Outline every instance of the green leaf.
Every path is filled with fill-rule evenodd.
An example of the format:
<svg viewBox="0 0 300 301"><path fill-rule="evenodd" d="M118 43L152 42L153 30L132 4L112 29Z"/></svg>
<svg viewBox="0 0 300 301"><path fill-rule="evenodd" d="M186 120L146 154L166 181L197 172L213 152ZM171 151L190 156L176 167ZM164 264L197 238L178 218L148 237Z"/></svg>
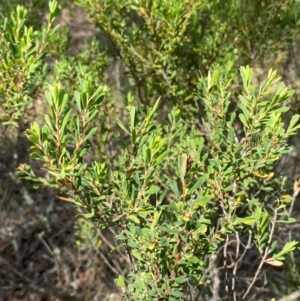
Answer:
<svg viewBox="0 0 300 301"><path fill-rule="evenodd" d="M62 90L61 92L60 90L59 101L59 109L60 113L62 113L68 101L68 94L66 93Z"/></svg>
<svg viewBox="0 0 300 301"><path fill-rule="evenodd" d="M180 300L181 296L182 298L183 293L179 291L175 290L171 290L170 292L170 296L171 295L174 297L176 297L176 299L173 299L177 301ZM170 298L169 301L171 301Z"/></svg>
<svg viewBox="0 0 300 301"><path fill-rule="evenodd" d="M185 278L182 276L178 276L180 277L176 277L174 280L175 282L179 284L183 284L185 282Z"/></svg>
<svg viewBox="0 0 300 301"><path fill-rule="evenodd" d="M80 152L78 156L80 158L82 158L88 151L88 147L84 147Z"/></svg>
<svg viewBox="0 0 300 301"><path fill-rule="evenodd" d="M88 108L88 97L87 92L82 92L81 95L81 105L84 110L87 110Z"/></svg>
<svg viewBox="0 0 300 301"><path fill-rule="evenodd" d="M235 133L233 128L232 127L229 129L228 136L228 140L229 146L232 146L234 141Z"/></svg>
<svg viewBox="0 0 300 301"><path fill-rule="evenodd" d="M233 124L235 120L236 116L236 112L233 112L230 117L230 120L229 125L232 126L233 126Z"/></svg>
<svg viewBox="0 0 300 301"><path fill-rule="evenodd" d="M96 110L92 111L90 111L87 115L88 117L86 121L86 125L87 124L93 120L98 113L98 111Z"/></svg>
<svg viewBox="0 0 300 301"><path fill-rule="evenodd" d="M206 233L207 231L207 226L204 224L202 224L197 230L196 228L195 235L199 236L197 235L202 235Z"/></svg>
<svg viewBox="0 0 300 301"><path fill-rule="evenodd" d="M291 120L289 125L289 129L292 129L299 120L300 116L300 115L297 114L293 116Z"/></svg>
<svg viewBox="0 0 300 301"><path fill-rule="evenodd" d="M74 128L75 134L74 132L75 137L75 141L77 144L80 134L80 121L78 115L74 115L72 116L72 120L74 127Z"/></svg>
<svg viewBox="0 0 300 301"><path fill-rule="evenodd" d="M149 215L150 211L151 210L139 210L137 213L137 215L143 218L145 218Z"/></svg>
<svg viewBox="0 0 300 301"><path fill-rule="evenodd" d="M44 160L44 157L41 155L35 152L32 152L30 155L31 158L39 160Z"/></svg>
<svg viewBox="0 0 300 301"><path fill-rule="evenodd" d="M165 150L167 151L162 152L156 159L154 163L154 166L156 166L160 164L164 159L169 152L169 150Z"/></svg>
<svg viewBox="0 0 300 301"><path fill-rule="evenodd" d="M251 85L253 76L253 72L252 68L251 68L248 66L244 67L244 66L240 68L240 72L242 77L243 83L245 89L248 90L248 87Z"/></svg>
<svg viewBox="0 0 300 301"><path fill-rule="evenodd" d="M80 78L79 81L81 90L83 91L87 91L87 89L86 80L84 78Z"/></svg>
<svg viewBox="0 0 300 301"><path fill-rule="evenodd" d="M208 204L211 199L212 199L211 196L203 196L198 199L197 200L195 204L197 205L195 206L202 207L203 207Z"/></svg>
<svg viewBox="0 0 300 301"><path fill-rule="evenodd" d="M296 219L294 218L290 218L292 217L288 218L288 220L278 220L277 223L290 224L297 222L296 221Z"/></svg>
<svg viewBox="0 0 300 301"><path fill-rule="evenodd" d="M206 181L207 177L206 175L204 176L199 178L192 188L189 189L189 194L193 193L196 190L201 186L202 186L205 181Z"/></svg>
<svg viewBox="0 0 300 301"><path fill-rule="evenodd" d="M248 124L245 117L241 112L239 115L240 120L244 125L247 129L248 128Z"/></svg>
<svg viewBox="0 0 300 301"><path fill-rule="evenodd" d="M280 254L281 255L287 254L288 253L294 250L295 250L296 247L298 243L298 241L290 241L292 242L287 242L283 248L282 251L279 252L278 255Z"/></svg>
<svg viewBox="0 0 300 301"><path fill-rule="evenodd" d="M249 114L248 103L248 99L245 97L241 95L240 94L239 98L241 102L240 105L240 109L241 107L242 112L247 120L249 119Z"/></svg>
<svg viewBox="0 0 300 301"><path fill-rule="evenodd" d="M149 137L146 133L144 136L143 135L139 142L139 148L142 148L147 140L149 139Z"/></svg>
<svg viewBox="0 0 300 301"><path fill-rule="evenodd" d="M161 215L162 211L158 212L155 212L153 218L152 225L151 223L151 227L153 230L156 226L158 222Z"/></svg>
<svg viewBox="0 0 300 301"><path fill-rule="evenodd" d="M137 250L133 250L131 251L133 256L139 260L141 261L145 261L144 260L141 255L140 252L137 251Z"/></svg>
<svg viewBox="0 0 300 301"><path fill-rule="evenodd" d="M143 290L145 286L144 282L138 277L136 277L134 283L133 282L133 287L137 289L139 291Z"/></svg>
<svg viewBox="0 0 300 301"><path fill-rule="evenodd" d="M74 94L75 101L78 109L80 113L81 111L82 113L81 100L80 93L77 91L75 91Z"/></svg>
<svg viewBox="0 0 300 301"><path fill-rule="evenodd" d="M92 128L84 138L82 142L82 143L86 141L92 137L95 133L97 131L97 127L93 127L95 128Z"/></svg>
<svg viewBox="0 0 300 301"><path fill-rule="evenodd" d="M252 225L257 222L257 218L255 217L249 217L241 218L237 217L236 220L240 223L247 225Z"/></svg>
<svg viewBox="0 0 300 301"><path fill-rule="evenodd" d="M137 108L133 107L132 106L130 115L131 121L131 129L132 129L136 126L137 122L136 113L136 109Z"/></svg>
<svg viewBox="0 0 300 301"><path fill-rule="evenodd" d="M39 140L35 137L37 136L30 135L27 137L29 141L36 145L39 145Z"/></svg>
<svg viewBox="0 0 300 301"><path fill-rule="evenodd" d="M91 97L91 99L93 99L97 98L97 100L100 98L101 100L101 102L104 97L104 95L100 95L103 89L103 87L104 86L100 85ZM97 105L100 104L100 101L98 104L98 101L97 101Z"/></svg>
<svg viewBox="0 0 300 301"><path fill-rule="evenodd" d="M150 124L157 109L158 109L159 101L160 103L160 98L158 98L158 99L152 108L149 110L145 121L147 127Z"/></svg>
<svg viewBox="0 0 300 301"><path fill-rule="evenodd" d="M147 160L145 160L148 165L151 161L151 152L150 148L147 148L146 151L146 158L145 159Z"/></svg>
<svg viewBox="0 0 300 301"><path fill-rule="evenodd" d="M130 214L128 217L130 220L137 224L140 224L140 221L138 217L134 214Z"/></svg>
<svg viewBox="0 0 300 301"><path fill-rule="evenodd" d="M271 244L270 249L268 253L269 255L271 253L276 249L277 245L277 241L276 240Z"/></svg>
<svg viewBox="0 0 300 301"><path fill-rule="evenodd" d="M116 119L116 121L120 128L124 131L130 136L131 136L130 133L119 119Z"/></svg>
<svg viewBox="0 0 300 301"><path fill-rule="evenodd" d="M145 193L145 195L150 196L148 195L156 194L160 189L160 187L155 185L152 185Z"/></svg>
<svg viewBox="0 0 300 301"><path fill-rule="evenodd" d="M45 113L44 118L50 130L53 132L55 131L52 125L52 123L49 116L46 114Z"/></svg>
<svg viewBox="0 0 300 301"><path fill-rule="evenodd" d="M104 94L100 95L93 101L93 106L97 106L98 107L102 102L105 96Z"/></svg>
<svg viewBox="0 0 300 301"><path fill-rule="evenodd" d="M52 107L53 103L52 96L50 92L48 91L50 90L46 90L45 93L46 99L50 107L51 105Z"/></svg>
<svg viewBox="0 0 300 301"><path fill-rule="evenodd" d="M117 279L115 279L115 283L121 288L124 289L126 285L125 286L125 281L122 275L119 275Z"/></svg>
<svg viewBox="0 0 300 301"><path fill-rule="evenodd" d="M43 125L42 130L42 136L41 138L43 142L48 140L49 127L47 125Z"/></svg>
<svg viewBox="0 0 300 301"><path fill-rule="evenodd" d="M131 133L131 144L134 145L135 145L136 141L136 129L134 128L132 128Z"/></svg>
<svg viewBox="0 0 300 301"><path fill-rule="evenodd" d="M208 91L213 87L216 82L219 75L219 70L213 70L213 72L212 76L210 71L208 72L207 81L207 89Z"/></svg>
<svg viewBox="0 0 300 301"><path fill-rule="evenodd" d="M64 130L66 126L69 121L70 115L72 111L73 110L69 109L64 118L61 126L61 130L64 134Z"/></svg>
<svg viewBox="0 0 300 301"><path fill-rule="evenodd" d="M234 190L234 189L233 185L230 185L224 188L225 193L226 192L230 192Z"/></svg>
<svg viewBox="0 0 300 301"><path fill-rule="evenodd" d="M37 122L33 122L32 127L31 125L31 130L32 134L36 136L38 138L40 138L40 127L38 123Z"/></svg>
<svg viewBox="0 0 300 301"><path fill-rule="evenodd" d="M119 215L113 218L113 222L116 222L120 220L123 216L123 214Z"/></svg>
<svg viewBox="0 0 300 301"><path fill-rule="evenodd" d="M180 230L175 228L170 228L168 224L167 227L164 227L164 231L168 233L176 234L180 233Z"/></svg>
<svg viewBox="0 0 300 301"><path fill-rule="evenodd" d="M172 182L170 185L170 186L172 190L176 196L179 196L180 193L179 192L178 186L176 182Z"/></svg>
<svg viewBox="0 0 300 301"><path fill-rule="evenodd" d="M195 264L197 264L199 261L200 260L196 257L194 256L187 259L187 260L192 263Z"/></svg>
<svg viewBox="0 0 300 301"><path fill-rule="evenodd" d="M284 106L282 107L272 111L272 114L281 113L286 112L290 109L288 107Z"/></svg>

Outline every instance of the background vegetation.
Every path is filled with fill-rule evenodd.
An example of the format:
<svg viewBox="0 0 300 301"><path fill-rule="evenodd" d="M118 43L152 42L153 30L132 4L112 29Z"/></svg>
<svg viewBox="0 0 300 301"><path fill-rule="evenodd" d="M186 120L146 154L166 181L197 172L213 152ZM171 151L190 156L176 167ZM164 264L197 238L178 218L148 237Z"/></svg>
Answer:
<svg viewBox="0 0 300 301"><path fill-rule="evenodd" d="M208 1L198 0L86 0L50 2L42 0L22 1L1 1L0 80L1 159L0 166L1 223L0 242L0 300L121 300L166 300L297 300L299 296L299 204L299 133L299 21L300 3L295 0Z"/></svg>

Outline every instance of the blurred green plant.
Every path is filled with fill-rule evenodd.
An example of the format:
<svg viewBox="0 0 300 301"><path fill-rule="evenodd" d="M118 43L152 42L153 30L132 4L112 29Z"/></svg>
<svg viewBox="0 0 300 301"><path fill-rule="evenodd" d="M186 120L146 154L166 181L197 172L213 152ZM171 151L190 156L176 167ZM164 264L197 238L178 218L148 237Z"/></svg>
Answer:
<svg viewBox="0 0 300 301"><path fill-rule="evenodd" d="M2 124L18 127L18 118L23 115L23 111L25 106L32 101L32 96L39 85L43 78L42 64L48 39L55 31L58 27L52 28L53 22L59 11L56 1L49 1L49 17L47 25L40 31L36 31L31 27L27 27L25 23L27 16L27 10L21 6L17 6L16 11L12 13L10 19L6 18L1 22L0 43L0 78L1 82L0 89L0 100L3 111L0 117Z"/></svg>
<svg viewBox="0 0 300 301"><path fill-rule="evenodd" d="M175 0L164 1L156 0L152 1L146 0L105 0L76 0L77 4L85 8L96 26L106 34L111 43L110 53L124 64L127 73L134 83L131 87L141 104L153 105L156 98L161 97L163 104L179 105L183 113L193 122L199 118L199 108L203 110L203 102L193 95L198 89L198 81L199 73L206 75L210 69L223 68L229 61L243 65L258 65L267 61L274 61L279 59L278 53L282 53L290 43L290 37L295 37L299 23L296 12L300 9L295 0L263 0L231 1ZM229 69L237 75L235 69Z"/></svg>

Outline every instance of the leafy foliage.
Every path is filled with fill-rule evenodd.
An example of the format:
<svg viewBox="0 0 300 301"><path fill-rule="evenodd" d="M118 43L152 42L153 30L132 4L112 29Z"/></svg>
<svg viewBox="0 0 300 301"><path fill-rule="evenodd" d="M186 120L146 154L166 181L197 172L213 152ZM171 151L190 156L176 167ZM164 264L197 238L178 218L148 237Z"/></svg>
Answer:
<svg viewBox="0 0 300 301"><path fill-rule="evenodd" d="M6 124L10 124L17 126L16 122L22 114L22 108L28 104L31 100L32 91L38 88L38 84L42 79L39 72L40 72L45 50L49 36L53 34L56 28L52 29L53 22L59 10L55 1L49 2L49 10L50 14L47 26L43 27L41 31L36 31L31 27L26 27L25 22L27 15L27 10L21 6L16 7L16 12L13 12L10 19L4 19L1 25L0 60L0 76L1 80L0 93L0 98L4 112L1 120Z"/></svg>
<svg viewBox="0 0 300 301"><path fill-rule="evenodd" d="M73 93L77 114L72 115L72 110L65 110L69 95L58 87L50 87L46 94L51 114L45 116L46 123L42 128L35 122L28 132L28 138L34 145L36 150L30 156L44 161L46 168L59 184L67 188L75 203L86 208L89 216L102 228L118 225L120 233L117 237L126 248L130 256L134 273L130 274L131 283L126 286L126 296L131 300L148 300L180 298L184 295L184 284L188 282L200 288L208 282L205 278L206 256L215 254L227 236L235 235L248 230L262 257L261 262L272 263L284 260L286 254L295 249L296 242L290 242L278 253L270 256L274 230L277 223L286 221L284 214L290 199L282 199L278 185L272 179L272 164L289 150L285 139L297 133L299 116L295 115L286 131L280 117L287 107L277 107L293 93L281 84L274 90L274 82L278 81L275 72L270 71L268 77L261 85L257 95L252 84L252 69L243 66L241 73L243 84L243 93L239 95L241 112L238 118L234 111L228 121L227 116L229 104L229 82L220 77L209 76L203 86L204 101L206 108L205 126L212 146L207 150L201 132L185 133L186 143L178 139L178 133L168 137L162 125L153 122L159 106L158 100L144 119L140 121L137 107L131 106L128 128L120 120L116 122L130 138L131 144L120 141L123 151L118 157L117 168L110 168L103 162L92 163L90 167L86 166L83 159L88 151L88 141L96 132L96 128L88 129L88 125L96 115L104 95L102 86L93 92L91 78L80 79L80 88ZM234 126L238 119L245 125L240 133L236 132ZM176 128L184 130L181 118L176 121ZM176 175L175 181L168 180L168 173ZM124 280L119 277L117 283L125 288Z"/></svg>
<svg viewBox="0 0 300 301"><path fill-rule="evenodd" d="M65 53L68 46L68 29L56 31L51 27L58 10L56 1L49 2L50 16L47 26L39 32L25 26L26 10L20 6L2 25L2 39L0 47L1 100L4 112L1 122L17 126L26 105L35 96L34 89L47 82L45 97L49 109L45 114L42 122L33 122L25 134L31 143L30 154L33 159L39 160L47 174L38 177L28 165L19 166L20 173L37 184L64 192L99 229L113 227L117 229L116 239L127 252L131 265L128 277L118 276L115 283L123 289L123 300L194 300L199 293L217 298L221 292L226 292L228 299L249 299L256 280L264 265L280 266L289 254L297 248L297 241L291 239L282 246L278 242L275 234L280 225L295 222L289 209L299 192L291 196L285 193L285 181L274 174L274 164L291 150L286 140L298 133L300 115L294 115L286 126L283 121L284 113L289 110L287 103L294 92L282 82L272 69L258 85L254 80L254 69L248 66L236 68L239 62L254 65L264 58L270 43L277 39L279 43L273 50L284 47L285 37L270 30L284 25L292 34L297 20L285 5L294 1L248 1L241 3L234 1L147 1L141 0L113 1L77 0L91 16L93 21L110 39L112 51L99 51L99 41L92 39L87 50L72 57ZM121 60L129 83L128 93L115 101L108 86L103 83L105 69L113 57ZM237 289L237 274L246 253L253 249L260 255L250 284L241 290ZM222 269L226 281L221 288L209 290L208 284L214 280L210 271L215 264ZM41 70L46 70L43 59L46 52L46 44L52 60L50 73L37 74ZM230 242L235 243L235 252L229 252ZM255 17L258 21L255 28L252 21ZM246 235L248 242L247 246L242 241Z"/></svg>

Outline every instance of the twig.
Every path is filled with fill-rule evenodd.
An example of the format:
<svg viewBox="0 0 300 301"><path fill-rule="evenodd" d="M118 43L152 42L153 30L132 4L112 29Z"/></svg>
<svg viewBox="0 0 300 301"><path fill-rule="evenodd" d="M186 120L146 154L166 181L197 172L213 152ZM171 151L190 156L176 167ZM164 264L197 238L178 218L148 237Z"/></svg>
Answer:
<svg viewBox="0 0 300 301"><path fill-rule="evenodd" d="M56 268L57 276L57 277L60 283L61 281L61 274L59 261L56 255L52 250L48 244L43 238L43 234L38 234L38 237L45 246L46 248L52 256L53 256Z"/></svg>
<svg viewBox="0 0 300 301"><path fill-rule="evenodd" d="M223 263L225 271L225 289L227 297L227 300L229 300L229 287L228 283L229 283L228 277L227 260L227 250L229 239L229 235L226 235L226 240L224 246L223 254L224 258L224 262Z"/></svg>
<svg viewBox="0 0 300 301"><path fill-rule="evenodd" d="M236 301L235 283L236 278L236 274L238 266L239 260L240 244L240 240L239 235L236 231L235 235L236 234L237 243L236 247L235 262L233 271L232 280L232 289L233 297L234 301Z"/></svg>
<svg viewBox="0 0 300 301"><path fill-rule="evenodd" d="M296 199L299 194L300 190L299 183L298 181L298 184L296 188L294 186L294 190L291 203L290 202L290 207L288 213L288 218L290 218L292 214L294 206ZM292 264L295 268L296 264L295 261L294 252L290 252L289 256L290 256L292 263ZM288 235L290 243L292 240L292 227L290 227L288 231ZM297 272L296 270L297 276L299 276L298 270Z"/></svg>
<svg viewBox="0 0 300 301"><path fill-rule="evenodd" d="M277 213L278 209L276 208L274 212L274 217L272 223L272 225L268 240L264 253L264 254L258 267L255 274L253 279L243 296L242 299L245 299L248 294L253 286L259 274L266 259L269 252L269 250L274 232L275 230L275 226L277 218Z"/></svg>
<svg viewBox="0 0 300 301"><path fill-rule="evenodd" d="M240 240L238 233L236 233L237 239L236 257L236 261L234 265L233 271L232 286L233 297L234 301L236 301L235 283L236 283L236 275L239 264L243 259L248 249L250 249L251 245L251 241L252 237L250 232L249 234L248 241L246 246L244 246ZM241 256L239 258L239 249L240 243L244 248L244 250Z"/></svg>
<svg viewBox="0 0 300 301"><path fill-rule="evenodd" d="M213 299L215 301L219 301L221 300L219 296L220 277L219 276L218 269L215 262L217 258L217 255L212 255L210 258L209 269L211 272L211 278L213 279L212 284L213 282L213 287L211 288Z"/></svg>

